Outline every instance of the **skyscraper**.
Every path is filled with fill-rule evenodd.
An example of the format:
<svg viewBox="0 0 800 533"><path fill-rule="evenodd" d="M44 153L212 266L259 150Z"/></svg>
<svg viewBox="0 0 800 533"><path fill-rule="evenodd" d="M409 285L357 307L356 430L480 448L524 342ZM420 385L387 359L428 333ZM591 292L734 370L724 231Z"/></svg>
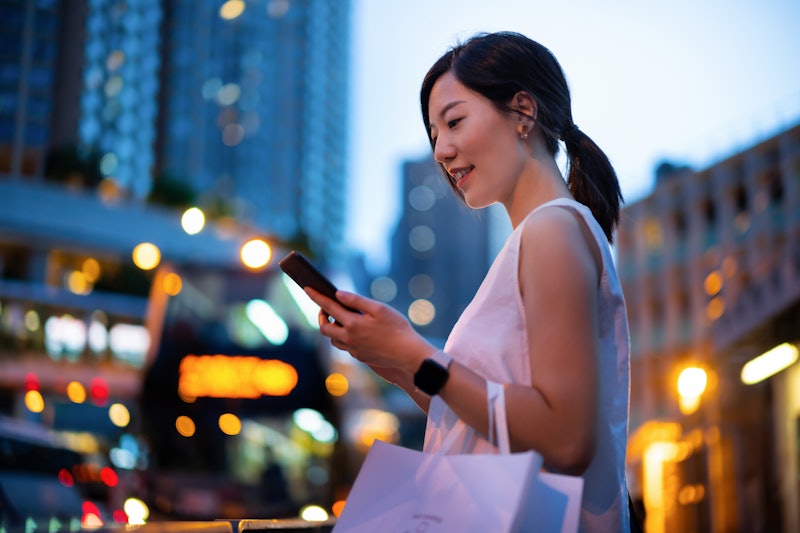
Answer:
<svg viewBox="0 0 800 533"><path fill-rule="evenodd" d="M104 157L103 174L134 197L145 198L150 191L158 84L158 27L161 11L159 0L131 0L124 2L81 1L5 1L0 4L0 26L3 36L0 46L0 173L17 178L23 176L42 177L49 154L68 145L94 151Z"/></svg>
<svg viewBox="0 0 800 533"><path fill-rule="evenodd" d="M161 19L161 0L129 0L125 2L88 1L85 23L85 38L80 99L79 138L82 145L99 149L103 158L103 173L114 180L121 189L128 191L134 198L146 198L151 189L151 172L154 161L155 123L157 108L159 53L158 27ZM63 11L66 15L70 9L67 5Z"/></svg>
<svg viewBox="0 0 800 533"><path fill-rule="evenodd" d="M408 316L424 335L443 342L482 281L497 251L492 249L491 240L493 218L488 210L473 211L458 201L448 187L431 157L415 161L408 161L403 164L403 203L399 220L392 237L392 262L390 276L396 286L396 293L389 303Z"/></svg>
<svg viewBox="0 0 800 533"><path fill-rule="evenodd" d="M286 241L306 235L313 250L333 262L343 255L345 213L350 1L326 0L255 0L225 3L178 0L164 4L162 88L158 166L165 174L190 184L201 195L229 198L235 215Z"/></svg>
<svg viewBox="0 0 800 533"><path fill-rule="evenodd" d="M59 24L59 11L55 5L44 3L3 1L0 5L0 92L0 175L11 175L17 177L39 175L42 170L47 149L50 142L53 128L51 122L54 115L54 102L63 83L57 83L56 67L59 54L58 35L63 26Z"/></svg>

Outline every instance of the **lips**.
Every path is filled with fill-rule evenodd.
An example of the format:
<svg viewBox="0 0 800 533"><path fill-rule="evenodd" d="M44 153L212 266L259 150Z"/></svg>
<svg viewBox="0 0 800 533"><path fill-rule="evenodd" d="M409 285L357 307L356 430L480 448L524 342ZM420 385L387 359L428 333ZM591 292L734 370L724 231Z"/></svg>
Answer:
<svg viewBox="0 0 800 533"><path fill-rule="evenodd" d="M465 182L467 178L470 174L474 167L470 165L469 167L465 167L453 169L450 172L451 176L456 182L456 187L462 188L463 183Z"/></svg>

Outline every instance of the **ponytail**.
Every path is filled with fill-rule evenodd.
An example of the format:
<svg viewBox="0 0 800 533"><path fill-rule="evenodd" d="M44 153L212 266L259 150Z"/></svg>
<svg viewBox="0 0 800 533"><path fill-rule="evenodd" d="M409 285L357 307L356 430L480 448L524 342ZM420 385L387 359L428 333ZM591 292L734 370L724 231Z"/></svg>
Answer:
<svg viewBox="0 0 800 533"><path fill-rule="evenodd" d="M596 143L573 123L561 136L567 150L568 168L567 184L574 199L588 207L603 230L609 242L613 244L613 233L619 221L620 204L623 198L616 173L605 153L598 147Z"/></svg>

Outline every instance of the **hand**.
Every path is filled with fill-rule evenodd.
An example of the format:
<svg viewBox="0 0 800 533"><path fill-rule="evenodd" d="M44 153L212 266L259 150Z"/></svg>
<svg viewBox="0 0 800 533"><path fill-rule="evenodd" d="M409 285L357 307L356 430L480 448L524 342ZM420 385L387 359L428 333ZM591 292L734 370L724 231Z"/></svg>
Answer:
<svg viewBox="0 0 800 533"><path fill-rule="evenodd" d="M348 352L357 359L371 366L383 368L378 374L397 384L401 374L412 375L419 367L423 360L436 350L414 330L406 318L388 305L354 294L342 291L336 292L339 303L310 288L306 288L306 293L321 308L319 318L320 332L330 338L332 345ZM349 307L359 312L348 310L344 306Z"/></svg>

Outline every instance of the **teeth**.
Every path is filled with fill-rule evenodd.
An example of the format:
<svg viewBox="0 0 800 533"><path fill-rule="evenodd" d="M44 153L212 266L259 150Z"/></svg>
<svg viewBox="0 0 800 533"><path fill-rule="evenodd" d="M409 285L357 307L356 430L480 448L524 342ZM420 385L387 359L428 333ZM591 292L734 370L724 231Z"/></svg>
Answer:
<svg viewBox="0 0 800 533"><path fill-rule="evenodd" d="M461 179L463 176L467 174L469 170L467 169L464 169L460 170L454 174L454 178L457 180Z"/></svg>

